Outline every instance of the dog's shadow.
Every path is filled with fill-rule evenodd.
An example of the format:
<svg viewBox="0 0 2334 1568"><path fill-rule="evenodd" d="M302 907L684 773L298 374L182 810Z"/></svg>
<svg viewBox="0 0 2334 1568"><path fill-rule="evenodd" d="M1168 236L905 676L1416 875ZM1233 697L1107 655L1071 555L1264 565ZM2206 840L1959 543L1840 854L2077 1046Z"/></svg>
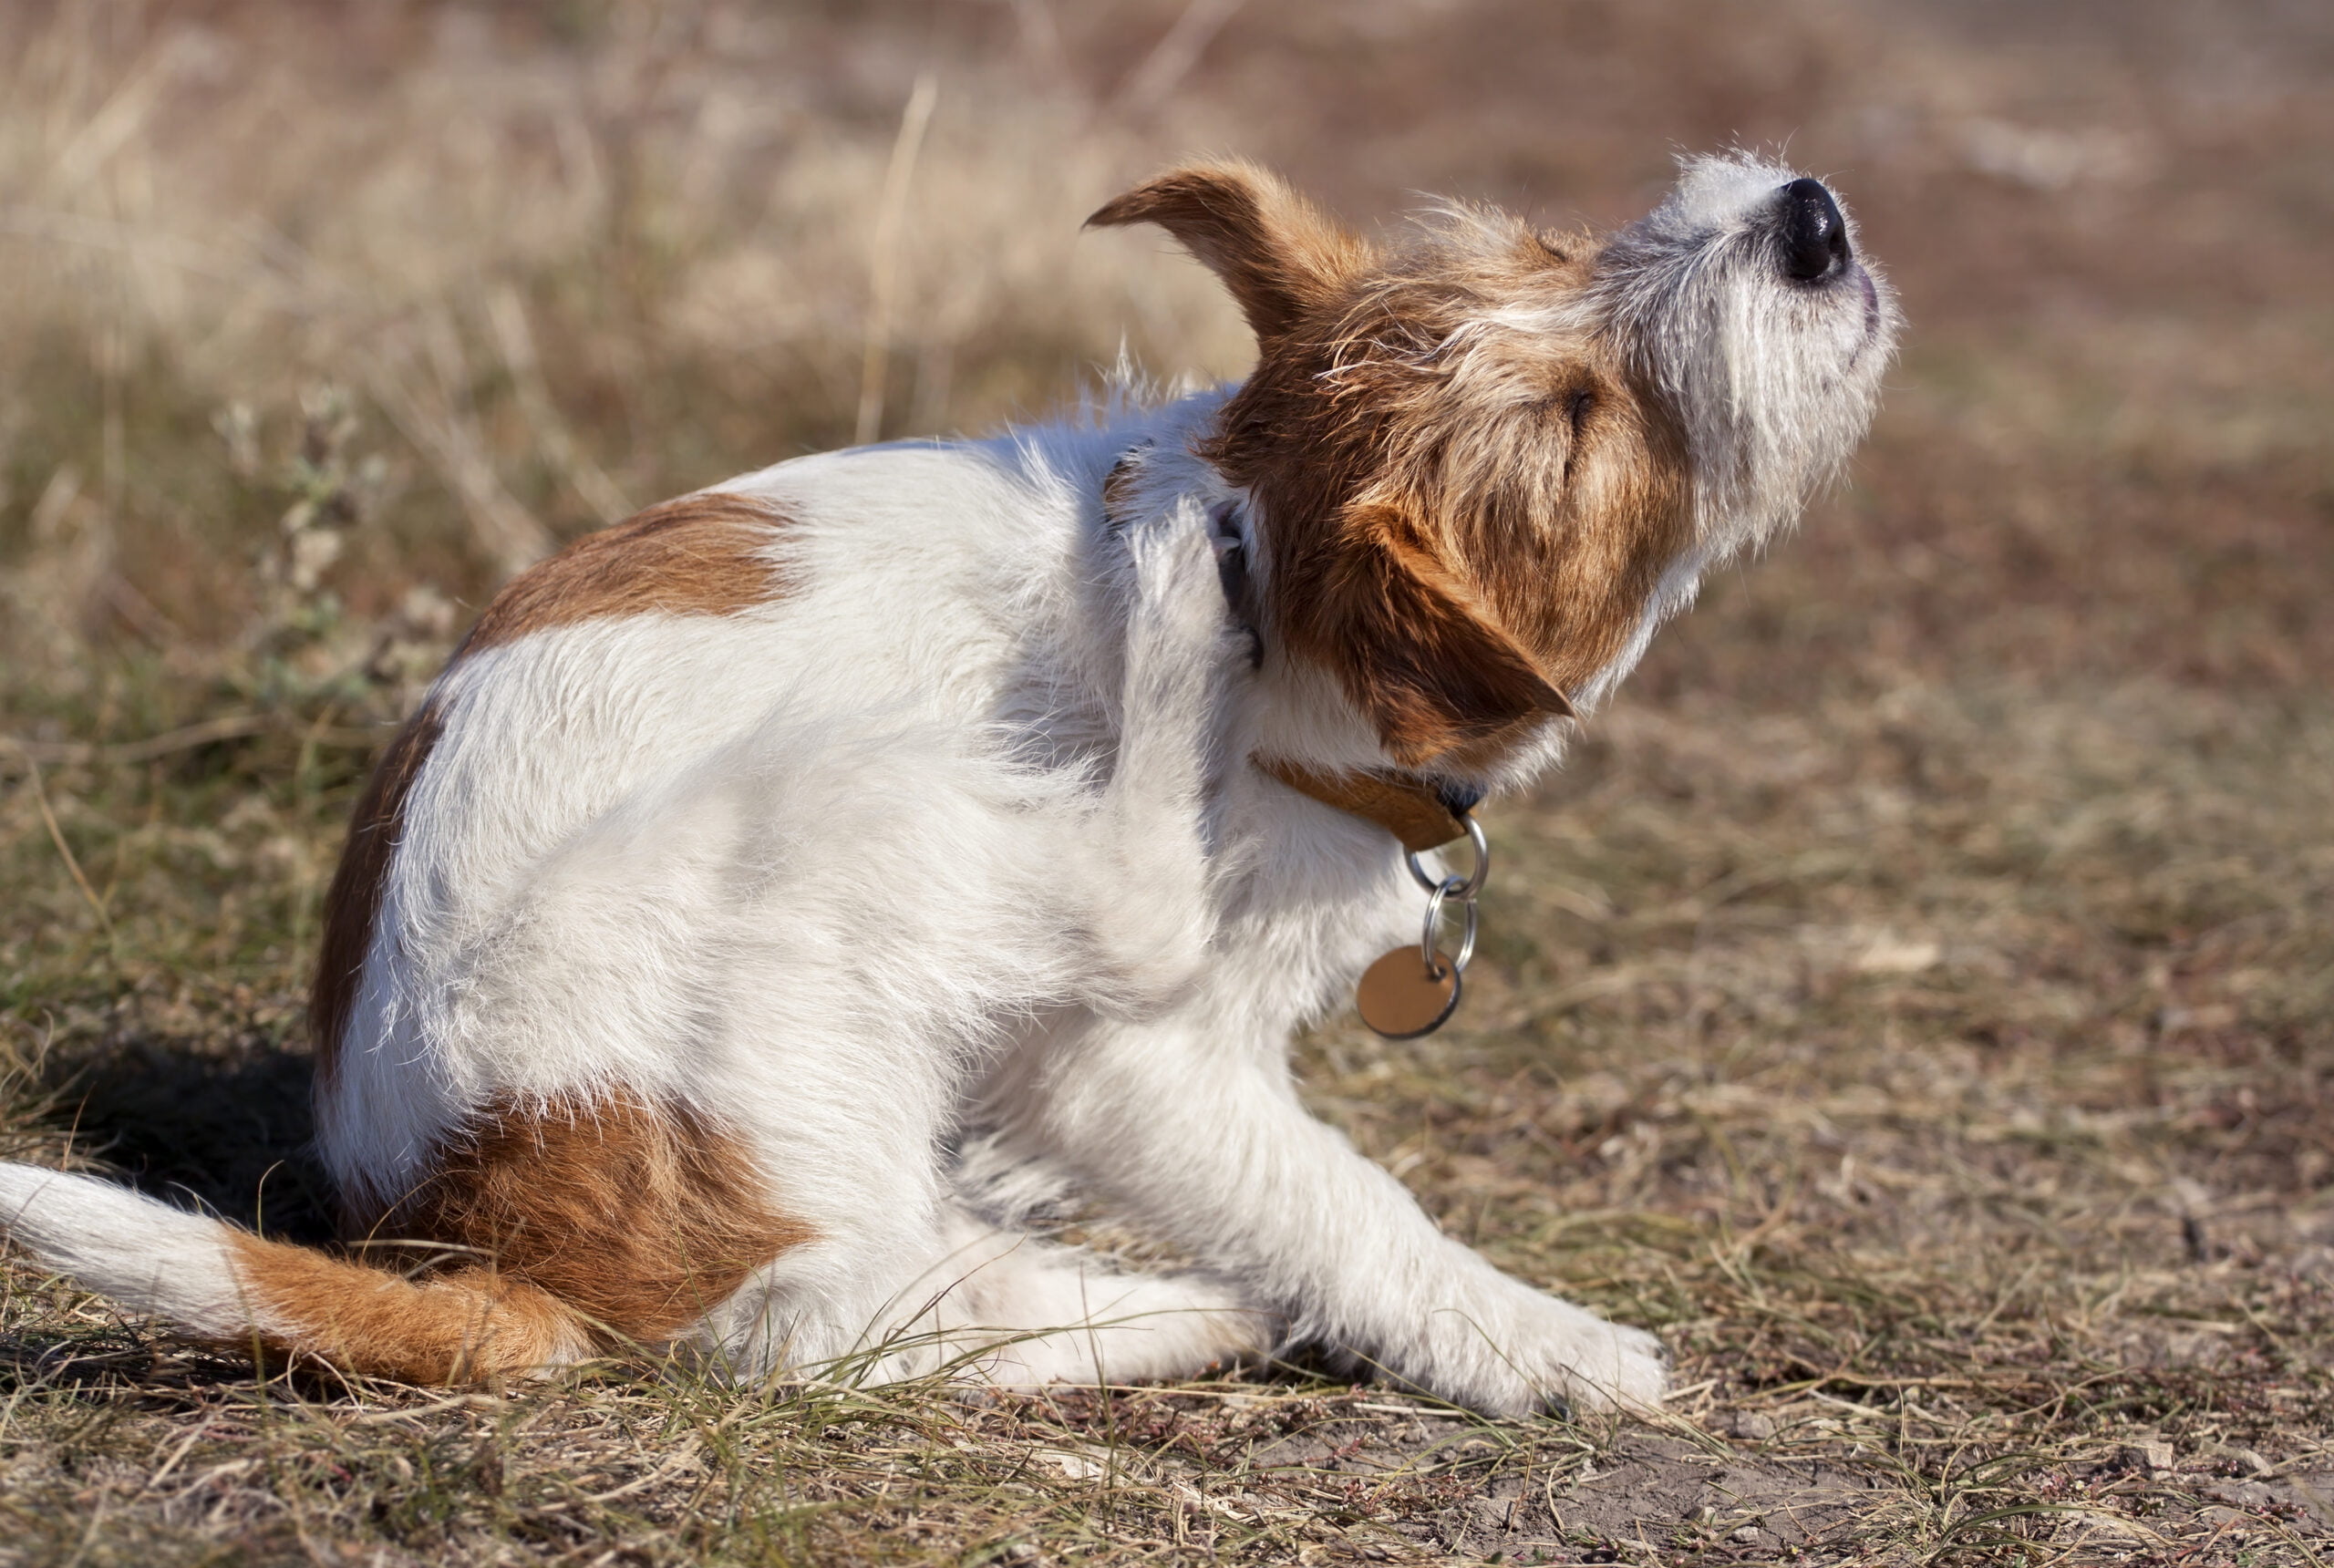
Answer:
<svg viewBox="0 0 2334 1568"><path fill-rule="evenodd" d="M44 1072L79 1148L140 1191L181 1206L195 1205L274 1238L313 1244L334 1235L332 1190L313 1149L313 1056L274 1040L248 1039L223 1049L150 1037L111 1040L102 1050L52 1058Z"/></svg>

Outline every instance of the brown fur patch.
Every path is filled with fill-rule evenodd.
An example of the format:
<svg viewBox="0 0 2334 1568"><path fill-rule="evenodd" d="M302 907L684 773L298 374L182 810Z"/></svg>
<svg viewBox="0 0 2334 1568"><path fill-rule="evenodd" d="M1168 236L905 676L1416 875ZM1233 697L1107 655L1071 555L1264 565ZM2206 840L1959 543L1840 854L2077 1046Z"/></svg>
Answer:
<svg viewBox="0 0 2334 1568"><path fill-rule="evenodd" d="M322 939L309 1010L319 1078L328 1081L334 1072L371 942L388 870L402 830L406 801L439 735L440 720L434 706L427 703L406 722L383 753L357 802L337 868L326 895Z"/></svg>
<svg viewBox="0 0 2334 1568"><path fill-rule="evenodd" d="M426 1385L491 1380L583 1359L592 1354L593 1343L577 1317L542 1289L480 1266L465 1266L429 1279L409 1279L309 1249L237 1233L232 1243L237 1273L253 1305L271 1325L258 1336L263 1348L316 1356L346 1371Z"/></svg>
<svg viewBox="0 0 2334 1568"><path fill-rule="evenodd" d="M1544 716L1568 711L1562 694L1586 682L1626 646L1663 571L1691 542L1690 496L1681 448L1657 404L1600 342L1576 335L1480 326L1493 311L1537 308L1552 315L1587 281L1585 261L1559 261L1518 224L1506 248L1430 246L1363 288L1337 312L1271 350L1225 410L1208 455L1257 499L1269 525L1272 616L1289 654L1334 669L1394 758L1410 765L1474 761Z"/></svg>
<svg viewBox="0 0 2334 1568"><path fill-rule="evenodd" d="M572 1308L609 1343L664 1339L733 1293L749 1271L814 1237L811 1226L776 1212L743 1141L695 1109L617 1092L583 1102L529 1108L507 1101L491 1106L441 1145L435 1171L408 1198L362 1225L374 1242L411 1239L458 1248L491 1263L500 1277L540 1289Z"/></svg>
<svg viewBox="0 0 2334 1568"><path fill-rule="evenodd" d="M557 554L521 573L498 593L464 640L457 657L537 632L594 619L658 614L719 616L749 610L777 596L784 586L768 552L785 516L766 501L733 493L687 496L647 509L626 521L579 538Z"/></svg>
<svg viewBox="0 0 2334 1568"><path fill-rule="evenodd" d="M1292 651L1309 652L1331 664L1371 715L1387 751L1405 765L1424 765L1471 746L1492 742L1534 717L1571 713L1569 699L1542 675L1531 655L1510 635L1410 511L1363 503L1348 508L1327 568L1277 600L1276 623Z"/></svg>
<svg viewBox="0 0 2334 1568"><path fill-rule="evenodd" d="M1105 208L1095 222L1159 221L1220 273L1259 332L1259 365L1224 407L1203 454L1258 502L1267 589L1265 636L1288 656L1333 671L1391 756L1408 766L1478 767L1550 716L1626 646L1662 573L1692 542L1691 494L1683 446L1662 405L1604 341L1566 325L1565 309L1589 284L1596 245L1557 246L1511 218L1462 211L1392 257L1344 236L1267 175L1239 166L1208 165L1163 176Z"/></svg>

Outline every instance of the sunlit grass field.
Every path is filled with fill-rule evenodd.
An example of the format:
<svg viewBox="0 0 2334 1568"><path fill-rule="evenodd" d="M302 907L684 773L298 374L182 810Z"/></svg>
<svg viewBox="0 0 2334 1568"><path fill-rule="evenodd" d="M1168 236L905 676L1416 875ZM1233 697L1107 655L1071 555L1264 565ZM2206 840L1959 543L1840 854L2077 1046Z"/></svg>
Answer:
<svg viewBox="0 0 2334 1568"><path fill-rule="evenodd" d="M1428 1041L1389 1045L1341 1019L1298 1044L1310 1100L1499 1264L1662 1333L1678 1357L1673 1417L1653 1426L1482 1421L1295 1364L1204 1387L971 1398L945 1388L738 1387L686 1365L614 1364L521 1390L423 1393L196 1353L18 1263L0 1303L0 1564L1328 1563L1354 1561L2305 1563L2334 1557L2334 20L2280 6L1565 3L665 5L306 8L56 2L0 9L0 1050L7 1156L98 1169L295 1238L328 1230L307 1139L305 993L324 884L369 758L498 580L556 542L727 473L872 434L989 429L1090 396L1122 353L1162 378L1238 375L1247 345L1209 278L1149 235L1078 233L1100 201L1178 154L1234 149L1280 165L1365 225L1390 224L1422 190L1513 202L1554 225L1620 222L1658 198L1672 148L1776 140L1848 192L1914 321L1881 424L1848 480L1771 558L1717 582L1536 794L1487 811L1502 864L1461 1021Z"/></svg>

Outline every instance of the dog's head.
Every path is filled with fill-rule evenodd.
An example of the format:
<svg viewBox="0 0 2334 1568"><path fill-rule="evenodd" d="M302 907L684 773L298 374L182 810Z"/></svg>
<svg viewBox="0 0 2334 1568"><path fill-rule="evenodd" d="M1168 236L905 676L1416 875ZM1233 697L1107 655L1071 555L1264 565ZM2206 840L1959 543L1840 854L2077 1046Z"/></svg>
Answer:
<svg viewBox="0 0 2334 1568"><path fill-rule="evenodd" d="M1546 235L1505 214L1454 205L1431 213L1407 244L1385 249L1349 234L1260 169L1214 162L1172 170L1107 204L1092 223L1158 222L1224 279L1259 339L1258 366L1225 404L1203 454L1249 499L1255 550L1255 613L1269 646L1335 676L1389 757L1407 767L1485 772L1552 719L1603 696L1663 617L1689 599L1700 569L1773 535L1845 456L1868 423L1897 321L1890 294L1855 251L1854 227L1823 185L1745 155L1690 160L1676 190L1651 215L1609 236Z"/></svg>

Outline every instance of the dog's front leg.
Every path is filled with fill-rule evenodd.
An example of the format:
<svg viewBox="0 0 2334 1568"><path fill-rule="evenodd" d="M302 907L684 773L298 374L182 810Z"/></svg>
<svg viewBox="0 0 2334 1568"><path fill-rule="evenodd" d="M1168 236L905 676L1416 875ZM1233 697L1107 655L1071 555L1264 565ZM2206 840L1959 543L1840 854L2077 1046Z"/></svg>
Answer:
<svg viewBox="0 0 2334 1568"><path fill-rule="evenodd" d="M1243 1282L1254 1298L1287 1318L1291 1339L1338 1346L1432 1393L1488 1411L1522 1414L1558 1398L1582 1408L1647 1408L1659 1399L1666 1381L1662 1348L1649 1334L1617 1326L1499 1273L1470 1249L1442 1234L1399 1182L1300 1106L1275 1041L1239 1050L1182 1018L1169 1024L1105 1023L1055 1063L1035 1097L1033 1130L1054 1152L1209 1266Z"/></svg>

